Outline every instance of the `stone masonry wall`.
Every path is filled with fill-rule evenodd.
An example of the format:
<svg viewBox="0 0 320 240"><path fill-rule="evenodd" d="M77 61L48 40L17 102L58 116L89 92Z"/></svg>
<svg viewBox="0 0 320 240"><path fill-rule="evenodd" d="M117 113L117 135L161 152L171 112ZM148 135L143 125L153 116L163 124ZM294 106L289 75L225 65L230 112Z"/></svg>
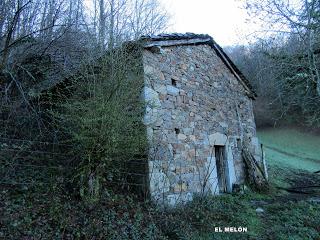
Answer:
<svg viewBox="0 0 320 240"><path fill-rule="evenodd" d="M243 87L209 45L197 45L163 47L159 53L154 53L146 49L143 52L144 78L145 82L144 93L146 104L146 114L144 120L150 145L149 158L149 169L150 191L153 200L171 205L191 200L194 194L219 194L214 146L216 145L225 146L226 155L228 166L228 191L232 190L232 183L242 183L244 179L244 164L241 158L241 149L242 143L249 144L254 152L259 155L258 143L252 108L252 101L245 93Z"/></svg>

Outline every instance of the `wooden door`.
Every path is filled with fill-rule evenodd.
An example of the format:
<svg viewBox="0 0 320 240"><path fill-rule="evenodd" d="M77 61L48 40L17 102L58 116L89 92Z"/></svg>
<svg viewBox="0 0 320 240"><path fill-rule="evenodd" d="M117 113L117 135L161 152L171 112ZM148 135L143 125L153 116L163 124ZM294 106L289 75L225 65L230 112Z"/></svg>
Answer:
<svg viewBox="0 0 320 240"><path fill-rule="evenodd" d="M221 193L227 192L227 164L225 154L225 147L223 146L215 146L215 152L216 164L218 181L219 191Z"/></svg>

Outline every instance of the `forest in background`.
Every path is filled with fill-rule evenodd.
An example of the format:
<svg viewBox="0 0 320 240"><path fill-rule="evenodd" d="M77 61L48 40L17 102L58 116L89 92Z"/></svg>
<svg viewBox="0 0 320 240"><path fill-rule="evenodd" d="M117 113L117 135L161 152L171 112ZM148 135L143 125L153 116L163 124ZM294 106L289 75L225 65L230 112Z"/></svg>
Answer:
<svg viewBox="0 0 320 240"><path fill-rule="evenodd" d="M142 82L135 78L129 85L126 78L139 70L134 58L135 48L128 51L118 48L125 42L138 39L141 35L164 33L170 23L170 17L158 0L2 0L0 4L0 123L0 238L13 239L212 239L212 227L219 225L250 226L250 232L245 236L250 239L264 239L260 236L275 237L281 231L284 240L289 234L301 239L306 236L317 237L319 222L319 206L305 201L294 203L273 202L267 208L272 214L261 220L254 210L259 199L267 201L278 192L274 189L264 195L246 190L248 194L230 195L219 198L196 199L185 208L168 211L156 207L150 203L141 202L141 196L127 194L145 184L135 180L140 176L146 154L145 147L144 129L140 121L144 112L138 100ZM227 49L233 60L251 82L258 95L255 105L256 122L259 127L292 124L319 127L320 109L319 45L320 5L317 0L296 0L294 6L283 0L247 0L245 6L253 19L260 18L266 24L267 35L256 34L256 41L249 46L237 46ZM299 173L274 167L271 171L271 180L282 183ZM287 221L290 227L286 229L282 227L283 221ZM218 239L226 239L220 235L214 235ZM241 239L243 235L230 236ZM129 164L133 158L136 165Z"/></svg>
<svg viewBox="0 0 320 240"><path fill-rule="evenodd" d="M290 1L268 0L264 1L254 0L248 0L245 5L250 17L253 21L258 19L263 25L264 31L254 33L255 40L251 45L230 47L227 50L236 64L243 72L251 82L259 96L255 103L255 113L257 125L261 127L283 125L289 125L308 126L312 128L318 128L320 123L320 74L319 70L320 64L319 60L320 48L320 2L315 0L311 1Z"/></svg>

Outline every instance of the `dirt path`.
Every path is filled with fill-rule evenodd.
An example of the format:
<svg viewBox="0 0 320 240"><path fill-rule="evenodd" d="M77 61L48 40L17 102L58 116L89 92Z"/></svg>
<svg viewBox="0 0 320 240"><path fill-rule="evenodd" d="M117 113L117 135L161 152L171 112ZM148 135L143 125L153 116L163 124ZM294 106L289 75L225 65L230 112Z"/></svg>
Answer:
<svg viewBox="0 0 320 240"><path fill-rule="evenodd" d="M285 181L290 185L286 187L282 187L276 186L276 191L274 194L272 199L255 200L251 201L252 206L261 207L272 204L279 203L283 203L305 201L313 202L319 204L320 204L320 174L311 173L307 171L299 170L287 170L286 172Z"/></svg>

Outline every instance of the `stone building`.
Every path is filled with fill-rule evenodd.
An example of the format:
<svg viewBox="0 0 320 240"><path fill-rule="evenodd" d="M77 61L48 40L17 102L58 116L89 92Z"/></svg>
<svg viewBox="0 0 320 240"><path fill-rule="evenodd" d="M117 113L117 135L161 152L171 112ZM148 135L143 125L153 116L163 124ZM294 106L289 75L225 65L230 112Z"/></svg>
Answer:
<svg viewBox="0 0 320 240"><path fill-rule="evenodd" d="M247 146L258 160L261 154L256 133L252 102L255 98L255 94L247 80L222 49L210 36L187 33L142 37L143 49L144 89L144 97L146 104L146 112L144 120L147 130L147 135L150 146L148 160L149 189L151 197L156 202L173 205L191 200L197 194L218 194L232 192L234 184L242 184L245 179L245 165L241 156L242 148Z"/></svg>
<svg viewBox="0 0 320 240"><path fill-rule="evenodd" d="M243 184L246 176L244 161L241 156L243 147L248 148L258 161L261 159L261 152L256 134L256 128L253 115L252 102L256 96L248 81L220 47L209 35L188 34L174 34L142 37L141 41L125 43L123 49L129 49L128 53L132 55L134 65L129 59L125 69L130 73L127 80L132 82L137 79L139 87L143 84L143 96L146 108L143 122L146 129L148 141L148 161L139 162L138 170L134 164L123 172L133 172L133 184L143 186L136 191L146 193L154 200L161 204L174 205L189 201L196 195L217 194L232 192L235 184ZM54 96L55 92L59 92L58 97L64 94L69 97L69 87L72 83L72 77L63 77L59 75L49 84L41 84L32 91L32 96L37 97L42 96L45 100L47 91ZM99 71L101 62L97 61L93 68ZM59 93L64 90L68 93Z"/></svg>

